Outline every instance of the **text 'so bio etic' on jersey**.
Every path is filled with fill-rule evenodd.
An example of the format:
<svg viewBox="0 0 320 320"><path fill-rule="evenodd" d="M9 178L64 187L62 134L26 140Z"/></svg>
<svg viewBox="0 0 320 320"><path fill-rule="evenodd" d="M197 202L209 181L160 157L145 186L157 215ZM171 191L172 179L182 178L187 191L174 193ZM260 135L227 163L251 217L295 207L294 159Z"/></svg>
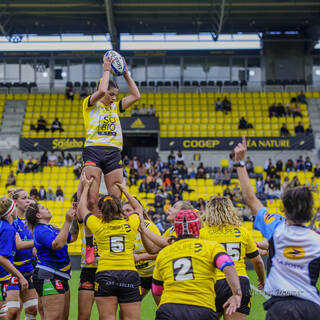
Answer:
<svg viewBox="0 0 320 320"><path fill-rule="evenodd" d="M163 283L164 289L161 298L160 305L168 303L191 305L210 308L216 311L215 304L215 297L214 284L216 280L216 260L220 254L226 253L223 247L218 242L209 241L193 238L189 238L179 240L161 250L156 259L153 277L153 281Z"/></svg>
<svg viewBox="0 0 320 320"><path fill-rule="evenodd" d="M58 250L52 250L52 244L58 235L60 231L50 225L42 224L38 224L35 228L33 234L33 238L35 247L37 251L37 265L36 267L50 272L58 275L65 278L70 279L71 266L69 257L67 244L62 248ZM69 232L67 242L68 244L71 240L71 236Z"/></svg>
<svg viewBox="0 0 320 320"><path fill-rule="evenodd" d="M33 255L33 250L31 247L30 249L22 250L17 250L15 255L14 258L14 266L21 272L29 272L33 270L33 266L32 262L34 258ZM33 236L31 231L27 225L26 220L27 219L17 217L13 222L12 226L16 231L19 235L22 241L31 241L33 240Z"/></svg>
<svg viewBox="0 0 320 320"><path fill-rule="evenodd" d="M136 263L136 268L138 272L141 277L151 277L153 273L154 268L155 260L142 260ZM135 254L139 254L146 253L147 252L143 246L140 233L138 233L135 240L134 245L134 252ZM154 223L148 220L145 220L146 227L151 231L159 235L161 235L160 231Z"/></svg>
<svg viewBox="0 0 320 320"><path fill-rule="evenodd" d="M120 113L119 105L121 102L116 102L109 106L106 105L99 101L94 105L90 106L89 104L89 100L91 96L89 96L83 100L83 114L86 133L86 138L85 147L94 146L99 146L114 147L122 151L123 141L121 125L119 117L119 111Z"/></svg>
<svg viewBox="0 0 320 320"><path fill-rule="evenodd" d="M92 214L88 214L85 219L85 224L92 232L97 244L99 257L97 272L112 270L131 270L136 271L133 255L134 243L140 223L139 216L136 214L130 215L128 219L116 219L109 222L104 222Z"/></svg>
<svg viewBox="0 0 320 320"><path fill-rule="evenodd" d="M15 239L16 231L8 221L0 219L0 255L5 257L9 259L9 260L13 265L13 261L16 250L16 246ZM1 265L0 267L0 282L5 281L10 279L11 277L10 273L5 270Z"/></svg>
<svg viewBox="0 0 320 320"><path fill-rule="evenodd" d="M81 235L81 268L97 268L98 266L98 261L99 259L97 245L95 239L96 238L93 238L94 252L95 258L95 262L92 264L86 264L85 260L86 246L85 232L84 227L84 223L82 222L78 222L79 231L79 235Z"/></svg>
<svg viewBox="0 0 320 320"><path fill-rule="evenodd" d="M281 297L294 296L302 299L309 300L320 305L320 298L316 286L320 270L320 235L309 229L303 226L293 225L288 225L277 215L268 214L266 208L261 208L258 212L254 224L254 228L260 231L265 238L269 241L269 256L271 260L271 267L268 274L264 290L268 295Z"/></svg>
<svg viewBox="0 0 320 320"><path fill-rule="evenodd" d="M245 227L239 226L226 226L222 227L212 226L206 226L200 230L200 239L219 242L226 250L229 256L233 259L238 276L247 276L245 262L245 258L253 258L259 255L258 250L254 242L253 238ZM225 277L224 273L217 269L217 280L224 279Z"/></svg>

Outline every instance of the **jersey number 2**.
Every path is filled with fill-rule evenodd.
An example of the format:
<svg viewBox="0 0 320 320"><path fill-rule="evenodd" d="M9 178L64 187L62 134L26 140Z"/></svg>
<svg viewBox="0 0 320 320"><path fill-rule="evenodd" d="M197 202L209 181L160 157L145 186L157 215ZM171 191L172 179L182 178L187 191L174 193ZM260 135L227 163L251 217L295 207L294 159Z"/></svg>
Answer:
<svg viewBox="0 0 320 320"><path fill-rule="evenodd" d="M125 244L124 237L122 236L114 236L110 237L110 252L114 253L118 253L126 251L125 250Z"/></svg>
<svg viewBox="0 0 320 320"><path fill-rule="evenodd" d="M174 260L173 261L173 266L174 280L177 281L193 280L194 278L192 259L191 257L184 257L186 258L182 258Z"/></svg>

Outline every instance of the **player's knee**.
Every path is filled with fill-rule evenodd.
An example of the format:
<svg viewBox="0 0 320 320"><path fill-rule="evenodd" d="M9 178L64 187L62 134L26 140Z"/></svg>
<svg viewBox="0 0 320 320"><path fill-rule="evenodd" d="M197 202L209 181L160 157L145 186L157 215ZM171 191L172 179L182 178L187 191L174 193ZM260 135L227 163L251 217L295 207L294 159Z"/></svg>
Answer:
<svg viewBox="0 0 320 320"><path fill-rule="evenodd" d="M19 316L20 308L15 307L11 307L9 303L9 307L7 303L7 314L9 318L9 319L13 319L17 318L18 314Z"/></svg>
<svg viewBox="0 0 320 320"><path fill-rule="evenodd" d="M38 299L31 299L23 303L23 306L25 310L26 314L27 316L27 314L31 316L35 316L37 315L38 307ZM32 319L31 317L30 319Z"/></svg>
<svg viewBox="0 0 320 320"><path fill-rule="evenodd" d="M99 199L91 198L88 200L88 208L89 210L93 210L97 204L98 200Z"/></svg>
<svg viewBox="0 0 320 320"><path fill-rule="evenodd" d="M33 306L29 307L29 308L25 310L26 314L34 316L38 315L37 314L38 309L37 306Z"/></svg>

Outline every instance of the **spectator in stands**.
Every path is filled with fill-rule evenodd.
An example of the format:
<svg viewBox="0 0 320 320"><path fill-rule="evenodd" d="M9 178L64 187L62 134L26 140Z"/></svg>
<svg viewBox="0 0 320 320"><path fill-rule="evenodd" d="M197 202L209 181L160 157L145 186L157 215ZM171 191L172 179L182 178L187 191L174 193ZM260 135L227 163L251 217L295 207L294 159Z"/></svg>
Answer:
<svg viewBox="0 0 320 320"><path fill-rule="evenodd" d="M53 132L57 131L64 132L64 128L63 130L62 125L58 118L56 117L52 124L51 129L52 133Z"/></svg>
<svg viewBox="0 0 320 320"><path fill-rule="evenodd" d="M320 176L320 168L318 162L315 166L314 171L314 176L315 178L319 178Z"/></svg>
<svg viewBox="0 0 320 320"><path fill-rule="evenodd" d="M181 151L182 150L178 150L175 160L176 162L179 166L183 166L184 164L184 157Z"/></svg>
<svg viewBox="0 0 320 320"><path fill-rule="evenodd" d="M142 104L141 108L139 110L138 115L143 116L149 115L148 114L148 110L145 105L146 104Z"/></svg>
<svg viewBox="0 0 320 320"><path fill-rule="evenodd" d="M197 173L196 177L199 179L205 179L206 177L206 171L204 167L202 162L201 162L198 167L197 169Z"/></svg>
<svg viewBox="0 0 320 320"><path fill-rule="evenodd" d="M295 165L292 159L288 159L286 164L285 169L287 172L294 171L295 171Z"/></svg>
<svg viewBox="0 0 320 320"><path fill-rule="evenodd" d="M146 168L144 163L139 163L138 172L139 179L141 179L145 177L146 175Z"/></svg>
<svg viewBox="0 0 320 320"><path fill-rule="evenodd" d="M74 93L72 88L71 87L67 87L65 92L66 98L66 99L70 99L72 102L74 99Z"/></svg>
<svg viewBox="0 0 320 320"><path fill-rule="evenodd" d="M50 155L48 157L48 166L56 166L57 164L57 157L54 153L53 150Z"/></svg>
<svg viewBox="0 0 320 320"><path fill-rule="evenodd" d="M32 172L35 173L39 172L41 171L41 167L40 160L38 159L33 163L32 168Z"/></svg>
<svg viewBox="0 0 320 320"><path fill-rule="evenodd" d="M177 164L175 163L173 167L170 170L171 178L170 176L171 180L172 181L179 177L180 171Z"/></svg>
<svg viewBox="0 0 320 320"><path fill-rule="evenodd" d="M50 200L53 201L55 200L55 195L51 187L48 187L48 190L46 196L47 196L47 200L50 201Z"/></svg>
<svg viewBox="0 0 320 320"><path fill-rule="evenodd" d="M71 167L74 163L74 159L71 154L72 153L68 153L64 160L64 166L69 167Z"/></svg>
<svg viewBox="0 0 320 320"><path fill-rule="evenodd" d="M270 119L271 117L275 117L277 114L277 106L275 101L269 108L269 115Z"/></svg>
<svg viewBox="0 0 320 320"><path fill-rule="evenodd" d="M48 162L48 156L47 151L43 151L45 152L41 155L40 162L41 166L44 167L42 166L47 166Z"/></svg>
<svg viewBox="0 0 320 320"><path fill-rule="evenodd" d="M2 167L4 164L3 158L1 154L0 155L0 166Z"/></svg>
<svg viewBox="0 0 320 320"><path fill-rule="evenodd" d="M47 200L46 191L43 185L41 185L39 191L39 196L40 200Z"/></svg>
<svg viewBox="0 0 320 320"><path fill-rule="evenodd" d="M256 180L256 187L257 193L261 193L260 194L264 193L264 183L262 178L260 177L259 176Z"/></svg>
<svg viewBox="0 0 320 320"><path fill-rule="evenodd" d="M180 176L184 179L188 178L188 169L186 165L185 164L179 168L180 170Z"/></svg>
<svg viewBox="0 0 320 320"><path fill-rule="evenodd" d="M283 162L280 160L279 159L276 163L275 171L278 172L282 172L283 170Z"/></svg>
<svg viewBox="0 0 320 320"><path fill-rule="evenodd" d="M192 179L196 178L196 174L197 174L196 168L194 163L191 163L191 165L188 169L188 176L191 180Z"/></svg>
<svg viewBox="0 0 320 320"><path fill-rule="evenodd" d="M286 104L285 107L286 116L292 116L292 109L289 104Z"/></svg>
<svg viewBox="0 0 320 320"><path fill-rule="evenodd" d="M306 129L305 134L306 136L314 134L313 133L312 125L308 125L310 126Z"/></svg>
<svg viewBox="0 0 320 320"><path fill-rule="evenodd" d="M47 122L46 121L43 117L44 116L40 116L40 117L37 122L37 126L36 131L38 132L42 130L43 130L46 132L50 130L45 126L47 126Z"/></svg>
<svg viewBox="0 0 320 320"><path fill-rule="evenodd" d="M231 181L229 173L227 169L224 169L223 172L223 180L222 184L227 186L230 185L230 181Z"/></svg>
<svg viewBox="0 0 320 320"><path fill-rule="evenodd" d="M206 205L206 203L203 198L199 198L199 199L196 205L196 209L197 209L202 212L204 212Z"/></svg>
<svg viewBox="0 0 320 320"><path fill-rule="evenodd" d="M189 186L186 182L184 178L181 183L181 188L183 191L187 191L188 193L189 189Z"/></svg>
<svg viewBox="0 0 320 320"><path fill-rule="evenodd" d="M292 114L294 118L298 116L302 118L303 117L301 111L301 110L298 103L295 103L292 109Z"/></svg>
<svg viewBox="0 0 320 320"><path fill-rule="evenodd" d="M227 98L226 96L225 96L222 102L223 111L224 111L226 115L229 112L231 112L231 103Z"/></svg>
<svg viewBox="0 0 320 320"><path fill-rule="evenodd" d="M25 166L26 168L24 160L21 158L20 158L18 163L17 165L17 169L16 174L20 173L24 173L25 171Z"/></svg>
<svg viewBox="0 0 320 320"><path fill-rule="evenodd" d="M168 162L169 166L173 166L175 164L175 160L176 158L174 154L174 151L170 151L170 153L168 157Z"/></svg>
<svg viewBox="0 0 320 320"><path fill-rule="evenodd" d="M297 97L297 101L303 104L309 105L308 104L307 99L303 91L300 91L300 93Z"/></svg>
<svg viewBox="0 0 320 320"><path fill-rule="evenodd" d="M214 175L214 183L220 185L222 184L224 179L224 175L220 167L218 167L217 171Z"/></svg>
<svg viewBox="0 0 320 320"><path fill-rule="evenodd" d="M216 102L215 103L215 111L223 111L223 104L219 97L218 97Z"/></svg>
<svg viewBox="0 0 320 320"><path fill-rule="evenodd" d="M312 177L310 182L307 182L307 187L312 191L318 193L318 184L314 179L314 177Z"/></svg>
<svg viewBox="0 0 320 320"><path fill-rule="evenodd" d="M310 171L311 173L313 166L313 165L309 156L308 155L305 159L305 161L304 166L306 171Z"/></svg>
<svg viewBox="0 0 320 320"><path fill-rule="evenodd" d="M283 183L282 181L281 190L281 194L283 193L286 188L287 188L290 183L289 178L287 175L284 179Z"/></svg>
<svg viewBox="0 0 320 320"><path fill-rule="evenodd" d="M296 161L296 170L299 171L303 171L305 169L303 157L301 154L298 159Z"/></svg>
<svg viewBox="0 0 320 320"><path fill-rule="evenodd" d="M146 181L146 177L143 177L143 179L139 187L139 193L147 193L148 191L148 185Z"/></svg>
<svg viewBox="0 0 320 320"><path fill-rule="evenodd" d="M61 190L61 186L57 186L56 191L56 201L60 201L63 202L64 200L64 194L62 188Z"/></svg>
<svg viewBox="0 0 320 320"><path fill-rule="evenodd" d="M156 162L155 164L155 168L157 172L162 172L163 168L164 168L164 164L160 157L158 157Z"/></svg>
<svg viewBox="0 0 320 320"><path fill-rule="evenodd" d="M16 186L16 178L13 171L12 171L8 174L7 179L6 188L8 188L10 186Z"/></svg>
<svg viewBox="0 0 320 320"><path fill-rule="evenodd" d="M286 116L286 112L284 107L282 103L278 103L278 105L276 107L276 115L277 117L281 117Z"/></svg>
<svg viewBox="0 0 320 320"><path fill-rule="evenodd" d="M152 168L153 168L153 164L151 158L147 158L149 159L145 162L145 166L146 170L148 170Z"/></svg>
<svg viewBox="0 0 320 320"><path fill-rule="evenodd" d="M163 184L166 188L166 186L170 186L172 184L171 175L169 169L168 170L167 168L163 170Z"/></svg>
<svg viewBox="0 0 320 320"><path fill-rule="evenodd" d="M233 194L229 187L227 186L223 192L223 196L226 197L230 198L231 202L233 199Z"/></svg>
<svg viewBox="0 0 320 320"><path fill-rule="evenodd" d="M155 116L155 109L154 105L150 105L150 106L147 111L147 114L150 116Z"/></svg>
<svg viewBox="0 0 320 320"><path fill-rule="evenodd" d="M295 128L295 131L296 135L303 135L305 131L304 127L301 122L301 120Z"/></svg>
<svg viewBox="0 0 320 320"><path fill-rule="evenodd" d="M267 172L270 167L273 166L272 159L270 158L266 160L264 166L264 171L266 171Z"/></svg>
<svg viewBox="0 0 320 320"><path fill-rule="evenodd" d="M27 173L31 173L32 172L33 164L33 160L31 157L27 163L26 168L25 166L25 171L23 172Z"/></svg>
<svg viewBox="0 0 320 320"><path fill-rule="evenodd" d="M4 160L3 164L6 165L12 165L12 162L11 155L8 154L6 158Z"/></svg>
<svg viewBox="0 0 320 320"><path fill-rule="evenodd" d="M139 111L137 106L136 106L132 109L131 114L131 116L135 116L139 115Z"/></svg>
<svg viewBox="0 0 320 320"><path fill-rule="evenodd" d="M81 175L82 169L82 165L81 161L77 159L74 164L74 166L73 171L77 179L79 179Z"/></svg>
<svg viewBox="0 0 320 320"><path fill-rule="evenodd" d="M34 186L32 186L32 187L29 194L30 194L30 196L36 200L39 200L39 193L36 187Z"/></svg>
<svg viewBox="0 0 320 320"><path fill-rule="evenodd" d="M249 156L248 156L245 163L247 171L250 175L250 173L253 174L254 172L254 167L253 163L250 158Z"/></svg>
<svg viewBox="0 0 320 320"><path fill-rule="evenodd" d="M280 135L283 137L290 136L290 133L288 129L287 128L287 124L285 123L283 123L282 127L280 129Z"/></svg>
<svg viewBox="0 0 320 320"><path fill-rule="evenodd" d="M253 128L253 125L247 122L244 117L241 117L240 121L239 122L239 129L242 130Z"/></svg>

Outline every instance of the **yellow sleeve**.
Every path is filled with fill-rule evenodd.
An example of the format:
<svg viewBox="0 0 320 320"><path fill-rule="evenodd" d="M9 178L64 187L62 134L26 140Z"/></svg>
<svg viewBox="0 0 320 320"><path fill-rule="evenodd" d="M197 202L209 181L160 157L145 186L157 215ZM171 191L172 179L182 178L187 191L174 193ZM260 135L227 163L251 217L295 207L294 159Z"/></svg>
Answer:
<svg viewBox="0 0 320 320"><path fill-rule="evenodd" d="M163 281L163 279L160 273L159 266L159 258L161 257L160 253L157 258L156 258L154 271L153 272L153 276L152 274L153 279L159 281Z"/></svg>
<svg viewBox="0 0 320 320"><path fill-rule="evenodd" d="M157 226L153 223L149 221L148 222L147 228L151 231L158 235L162 235L161 234ZM147 221L146 219L145 221Z"/></svg>
<svg viewBox="0 0 320 320"><path fill-rule="evenodd" d="M253 258L252 254L251 256L250 254L258 252L258 249L255 243L251 234L246 230L247 243L246 250L246 255L249 259L251 257ZM258 255L257 253L255 256Z"/></svg>
<svg viewBox="0 0 320 320"><path fill-rule="evenodd" d="M98 218L92 214L90 214L86 216L85 221L84 221L86 226L90 229L92 233L94 233L101 227L102 223L101 219Z"/></svg>
<svg viewBox="0 0 320 320"><path fill-rule="evenodd" d="M118 115L121 113L120 110L120 103L121 99L120 101L115 101L114 103L116 106L117 111Z"/></svg>
<svg viewBox="0 0 320 320"><path fill-rule="evenodd" d="M129 216L128 221L130 225L135 232L138 232L138 229L140 224L140 220L138 215L137 214L133 214Z"/></svg>
<svg viewBox="0 0 320 320"><path fill-rule="evenodd" d="M88 109L86 108L94 107L90 105L89 107L89 100L91 96L90 94L89 96L84 99L82 104L83 108L83 110Z"/></svg>

